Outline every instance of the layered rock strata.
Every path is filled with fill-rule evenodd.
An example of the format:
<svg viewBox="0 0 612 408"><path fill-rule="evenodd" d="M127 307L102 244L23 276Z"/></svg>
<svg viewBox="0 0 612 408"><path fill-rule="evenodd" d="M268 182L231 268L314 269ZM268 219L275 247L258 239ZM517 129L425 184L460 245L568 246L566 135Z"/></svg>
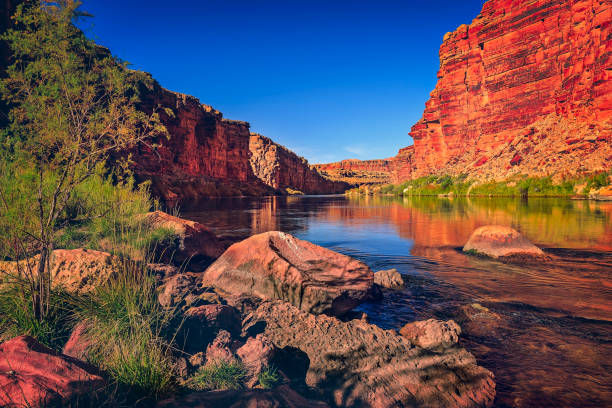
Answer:
<svg viewBox="0 0 612 408"><path fill-rule="evenodd" d="M446 34L440 50L440 65L437 84L426 106L422 119L412 127L410 134L414 140L414 147L401 150L399 155L391 160L397 167L390 170L392 180L396 182L431 174L467 174L477 179L503 179L515 174L562 177L611 169L612 163L612 5L610 1L588 0L489 0L470 25L462 25L454 32Z"/></svg>

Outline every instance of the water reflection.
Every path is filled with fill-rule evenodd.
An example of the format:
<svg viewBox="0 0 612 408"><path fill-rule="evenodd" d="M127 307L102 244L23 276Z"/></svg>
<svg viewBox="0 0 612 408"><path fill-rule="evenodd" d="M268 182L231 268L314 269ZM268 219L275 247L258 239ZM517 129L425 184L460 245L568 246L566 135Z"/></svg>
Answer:
<svg viewBox="0 0 612 408"><path fill-rule="evenodd" d="M260 199L222 199L199 203L197 209L183 212L183 216L205 223L227 240L236 241L264 231L280 230L361 259L374 269L397 268L410 282L405 291L388 293L383 302L363 305L373 322L385 328L398 328L408 321L432 317L462 319L466 310L476 303L489 310L481 319L463 319L462 343L474 353L480 362L495 373L498 386L497 407L560 407L612 405L612 274L612 203L548 199L495 199L481 198L461 199L369 197L272 197ZM514 266L465 256L459 250L474 229L487 224L509 225L516 228L551 255L551 261L532 265Z"/></svg>

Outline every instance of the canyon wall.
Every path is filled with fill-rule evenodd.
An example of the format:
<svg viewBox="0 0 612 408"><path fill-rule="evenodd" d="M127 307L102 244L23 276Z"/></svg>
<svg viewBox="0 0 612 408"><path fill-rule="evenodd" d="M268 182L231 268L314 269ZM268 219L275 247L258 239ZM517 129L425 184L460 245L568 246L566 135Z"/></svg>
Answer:
<svg viewBox="0 0 612 408"><path fill-rule="evenodd" d="M385 184L391 182L391 174L393 166L393 158L388 159L372 160L365 161L354 159L344 160L339 162L324 164L315 164L314 167L324 176L333 180L341 180L353 184Z"/></svg>
<svg viewBox="0 0 612 408"><path fill-rule="evenodd" d="M519 173L564 176L582 172L609 169L612 164L612 2L608 0L489 0L484 5L482 11L470 25L462 25L454 32L446 34L440 50L440 68L436 87L427 103L422 119L414 125L410 134L414 138L413 175L419 176L435 173L467 173L482 178L502 178Z"/></svg>
<svg viewBox="0 0 612 408"><path fill-rule="evenodd" d="M139 181L151 180L153 193L167 202L186 202L208 197L255 196L287 193L288 189L310 194L342 193L350 186L345 183L331 181L322 177L316 169L311 168L306 160L266 137L250 133L250 125L246 122L225 119L221 112L201 103L194 97L165 90L156 84L153 90L144 93L141 109L147 112L157 111L169 134L169 138L162 137L140 145L131 152L133 167Z"/></svg>
<svg viewBox="0 0 612 408"><path fill-rule="evenodd" d="M318 170L308 164L308 161L286 148L273 142L270 138L257 134L251 133L249 147L251 152L250 163L254 174L267 185L279 190L296 190L306 194L341 193L350 187L347 183L329 180L320 175Z"/></svg>
<svg viewBox="0 0 612 408"><path fill-rule="evenodd" d="M488 0L472 23L445 35L440 50L440 65L437 84L428 101L422 118L411 129L414 146L402 150L392 161L389 177L395 182L432 174L467 174L476 179L504 179L516 174L563 177L611 169L612 162L612 0Z"/></svg>

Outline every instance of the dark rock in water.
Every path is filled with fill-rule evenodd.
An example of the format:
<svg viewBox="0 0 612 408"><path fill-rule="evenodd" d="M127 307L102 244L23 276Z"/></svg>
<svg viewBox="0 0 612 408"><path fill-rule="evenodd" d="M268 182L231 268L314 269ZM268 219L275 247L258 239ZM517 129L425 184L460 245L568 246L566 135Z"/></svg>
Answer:
<svg viewBox="0 0 612 408"><path fill-rule="evenodd" d="M400 329L400 335L409 340L412 344L426 349L430 349L434 350L442 348L442 349L451 347L457 343L461 332L459 325L452 320L446 321L441 321L433 319L424 321L420 321L409 323Z"/></svg>
<svg viewBox="0 0 612 408"><path fill-rule="evenodd" d="M198 392L179 397L175 397L158 403L155 408L219 408L223 407L234 408L326 408L329 406L323 402L304 398L299 394L287 385L282 385L270 390L255 389L243 390L236 390L205 392Z"/></svg>
<svg viewBox="0 0 612 408"><path fill-rule="evenodd" d="M542 250L535 246L517 231L509 227L494 225L480 227L473 232L463 249L464 252L482 255L497 259L525 258L529 258L533 257L538 258L546 256Z"/></svg>
<svg viewBox="0 0 612 408"><path fill-rule="evenodd" d="M306 354L309 360L306 382L308 386L313 387L342 407L364 406L375 407L420 406L453 407L486 407L492 405L495 394L495 385L492 373L476 364L476 360L470 353L456 346L433 351L413 346L410 341L389 330L385 330L360 320L343 322L333 317L323 315L317 316L302 311L287 303L277 301L264 303L243 322L243 332L259 324L261 332L280 349L290 347Z"/></svg>
<svg viewBox="0 0 612 408"><path fill-rule="evenodd" d="M354 259L281 232L268 232L253 236L232 246L212 265L204 273L204 284L212 286L224 297L243 295L268 300L279 299L284 300L305 311L318 314L342 315L371 297L374 278L372 271L363 263Z"/></svg>
<svg viewBox="0 0 612 408"><path fill-rule="evenodd" d="M404 281L400 273L395 269L388 270L384 270L380 271L374 273L374 283L382 287L390 289L399 289L404 287Z"/></svg>
<svg viewBox="0 0 612 408"><path fill-rule="evenodd" d="M72 403L76 405L81 398L88 398L88 394L95 392L105 386L106 382L95 367L74 358L57 353L28 336L19 336L0 345L0 406L7 407L29 407L33 408L55 406Z"/></svg>

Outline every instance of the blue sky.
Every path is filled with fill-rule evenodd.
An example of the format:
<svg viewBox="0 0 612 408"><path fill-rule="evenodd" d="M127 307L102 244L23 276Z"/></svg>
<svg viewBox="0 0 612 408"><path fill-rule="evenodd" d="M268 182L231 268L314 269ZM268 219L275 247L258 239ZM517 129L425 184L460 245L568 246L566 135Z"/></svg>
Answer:
<svg viewBox="0 0 612 408"><path fill-rule="evenodd" d="M167 89L192 95L223 112L225 117L250 122L252 131L264 134L307 158L311 163L336 161L349 158L368 159L389 157L413 142L407 133L422 114L424 105L435 85L439 63L438 52L444 34L475 18L482 8L483 0L374 1L314 0L257 1L209 0L180 1L130 0L85 0L82 8L95 16L82 24L87 34L138 69L149 72Z"/></svg>

